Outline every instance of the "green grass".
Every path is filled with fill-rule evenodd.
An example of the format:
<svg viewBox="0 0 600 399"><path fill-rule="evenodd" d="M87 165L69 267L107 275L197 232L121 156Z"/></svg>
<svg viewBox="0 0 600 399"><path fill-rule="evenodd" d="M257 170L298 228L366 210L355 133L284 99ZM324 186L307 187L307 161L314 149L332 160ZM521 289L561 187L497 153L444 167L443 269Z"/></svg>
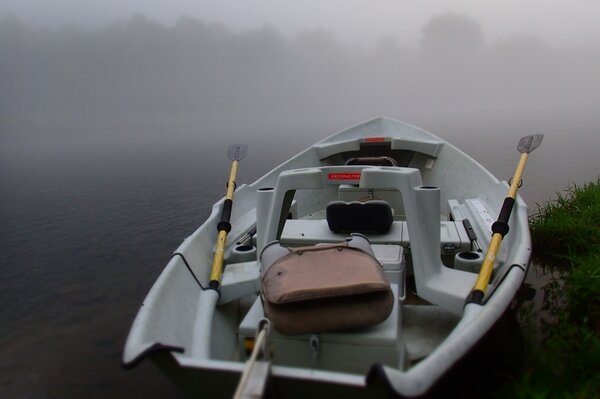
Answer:
<svg viewBox="0 0 600 399"><path fill-rule="evenodd" d="M542 310L542 336L529 336L525 364L510 388L510 396L518 398L600 398L600 180L582 186L570 185L564 194L558 194L556 200L538 207L538 211L530 220L532 234L534 258L550 279L544 289L545 298ZM531 308L526 308L527 313L523 327L525 332L531 331L532 317L541 317L531 312Z"/></svg>
<svg viewBox="0 0 600 399"><path fill-rule="evenodd" d="M575 257L581 257L600 248L600 178L598 181L586 184L582 186L572 185L568 187L564 194L558 192L556 200L538 206L537 212L531 217L530 222L532 232L533 248L534 255L543 265L550 264L551 268L561 272L570 270L570 261Z"/></svg>

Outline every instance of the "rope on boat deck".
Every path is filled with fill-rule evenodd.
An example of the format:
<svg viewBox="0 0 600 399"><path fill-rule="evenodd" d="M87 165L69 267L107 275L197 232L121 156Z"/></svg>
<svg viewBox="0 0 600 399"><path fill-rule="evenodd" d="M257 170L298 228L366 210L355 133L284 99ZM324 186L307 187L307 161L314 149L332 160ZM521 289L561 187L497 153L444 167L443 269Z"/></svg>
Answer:
<svg viewBox="0 0 600 399"><path fill-rule="evenodd" d="M244 369L233 398L236 399L262 398L265 391L266 386L270 373L270 359L269 344L270 321L267 319L263 319L259 322L258 331L250 358L246 363ZM262 355L262 361L257 361L258 357Z"/></svg>

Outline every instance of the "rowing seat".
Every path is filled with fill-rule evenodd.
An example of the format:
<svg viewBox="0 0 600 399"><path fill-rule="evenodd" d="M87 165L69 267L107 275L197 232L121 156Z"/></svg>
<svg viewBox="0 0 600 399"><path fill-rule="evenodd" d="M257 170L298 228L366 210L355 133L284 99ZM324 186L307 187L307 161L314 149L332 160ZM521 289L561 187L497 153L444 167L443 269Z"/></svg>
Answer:
<svg viewBox="0 0 600 399"><path fill-rule="evenodd" d="M366 234L386 234L392 225L393 221L393 212L390 206L386 201L380 200L370 200L365 202L357 201L346 202L344 201L333 201L329 203L326 209L326 218L330 230L336 233L351 233L356 232Z"/></svg>
<svg viewBox="0 0 600 399"><path fill-rule="evenodd" d="M394 301L392 291L380 263L376 259L367 238L361 234L354 234L343 242L334 244L318 244L314 246L298 248L285 248L277 241L271 243L261 252L262 274L261 282L262 288L261 296L265 313L279 333L289 335L358 329L378 324L385 320L392 310Z"/></svg>
<svg viewBox="0 0 600 399"><path fill-rule="evenodd" d="M394 158L386 156L377 156L373 157L362 157L352 158L346 161L345 165L364 165L379 166L383 166L398 167L398 162Z"/></svg>

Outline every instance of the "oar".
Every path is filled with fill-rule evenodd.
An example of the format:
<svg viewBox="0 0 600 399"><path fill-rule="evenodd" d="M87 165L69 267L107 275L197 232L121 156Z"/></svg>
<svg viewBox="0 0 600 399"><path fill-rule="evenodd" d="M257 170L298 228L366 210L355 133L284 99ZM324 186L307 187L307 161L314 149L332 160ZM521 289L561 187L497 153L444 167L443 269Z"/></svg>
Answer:
<svg viewBox="0 0 600 399"><path fill-rule="evenodd" d="M543 137L540 133L521 138L517 148L521 155L507 195L504 201L499 215L497 220L492 226L492 238L488 248L476 282L471 292L467 298L466 303L474 303L481 304L486 292L493 269L494 263L500 247L502 240L509 230L508 222L516 199L517 191L521 183L522 176L529 154L541 144Z"/></svg>
<svg viewBox="0 0 600 399"><path fill-rule="evenodd" d="M228 152L228 157L232 162L230 176L227 185L227 191L220 220L217 226L218 234L216 248L213 261L208 289L201 292L194 332L195 336L200 337L198 344L192 347L191 354L201 359L209 359L211 354L212 330L212 324L214 312L219 298L220 282L222 274L226 239L228 234L231 229L230 219L233 202L233 196L236 186L235 181L237 173L238 163L246 156L247 150L247 145L230 145Z"/></svg>
<svg viewBox="0 0 600 399"><path fill-rule="evenodd" d="M231 145L228 149L228 157L232 162L229 179L227 185L227 190L220 221L217 226L218 234L217 243L212 266L209 287L210 288L218 291L222 274L226 239L228 234L231 230L230 220L233 203L233 198L236 185L235 181L239 162L247 155L247 145Z"/></svg>

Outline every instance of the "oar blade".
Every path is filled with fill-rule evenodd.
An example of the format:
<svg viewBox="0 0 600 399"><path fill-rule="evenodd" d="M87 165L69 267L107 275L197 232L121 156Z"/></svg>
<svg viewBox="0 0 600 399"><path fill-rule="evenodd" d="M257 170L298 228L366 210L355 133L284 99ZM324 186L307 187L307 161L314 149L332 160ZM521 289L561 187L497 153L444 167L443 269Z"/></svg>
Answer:
<svg viewBox="0 0 600 399"><path fill-rule="evenodd" d="M518 151L521 153L530 153L538 147L541 143L544 136L543 134L536 134L521 138L518 145Z"/></svg>
<svg viewBox="0 0 600 399"><path fill-rule="evenodd" d="M238 145L230 145L228 149L228 156L230 160L235 161L240 161L246 157L247 153L248 146L246 145L242 145L236 144Z"/></svg>

